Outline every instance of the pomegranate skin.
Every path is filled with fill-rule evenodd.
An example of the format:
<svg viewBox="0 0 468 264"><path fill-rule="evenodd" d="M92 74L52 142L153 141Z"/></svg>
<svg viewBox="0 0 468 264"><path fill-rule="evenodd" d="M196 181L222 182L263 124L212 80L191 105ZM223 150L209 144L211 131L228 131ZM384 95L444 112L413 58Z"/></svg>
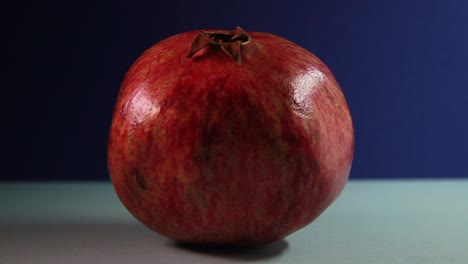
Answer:
<svg viewBox="0 0 468 264"><path fill-rule="evenodd" d="M204 32L230 32L221 30L182 32L156 44L143 53L130 68L122 83L115 107L108 145L108 166L112 182L118 197L131 214L146 226L164 236L177 241L200 244L219 244L240 246L265 244L279 240L312 222L338 197L345 185L351 169L354 147L354 133L349 109L339 85L326 65L310 52L283 38L268 33L248 32L248 40L240 44L240 59L219 45L211 43L190 54L194 39Z"/></svg>

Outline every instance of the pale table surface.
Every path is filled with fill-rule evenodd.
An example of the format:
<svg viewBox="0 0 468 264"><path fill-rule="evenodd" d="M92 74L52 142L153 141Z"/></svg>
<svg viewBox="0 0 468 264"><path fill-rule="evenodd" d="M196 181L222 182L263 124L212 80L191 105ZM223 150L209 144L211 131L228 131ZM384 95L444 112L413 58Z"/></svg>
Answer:
<svg viewBox="0 0 468 264"><path fill-rule="evenodd" d="M110 183L0 183L0 264L50 263L169 263L173 264L194 263L331 263L335 264L346 263L409 263L468 264L468 180L427 181L350 181L337 201L313 223L281 241L261 248L246 250L222 248L198 248L182 246L160 236L141 225L127 212L116 196Z"/></svg>

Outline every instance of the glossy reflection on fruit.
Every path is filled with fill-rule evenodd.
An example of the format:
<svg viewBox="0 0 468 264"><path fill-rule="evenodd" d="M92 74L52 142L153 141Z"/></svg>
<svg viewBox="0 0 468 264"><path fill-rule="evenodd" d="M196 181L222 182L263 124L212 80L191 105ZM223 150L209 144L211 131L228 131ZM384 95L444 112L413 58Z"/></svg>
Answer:
<svg viewBox="0 0 468 264"><path fill-rule="evenodd" d="M234 30L205 30L182 33L165 39L144 52L130 68L123 81L115 107L108 147L108 165L112 181L119 198L128 210L147 227L171 239L191 243L239 245L257 245L277 241L312 222L334 201L343 189L349 174L353 156L354 140L352 122L346 101L334 77L326 65L310 52L287 40L267 33L246 32L238 28Z"/></svg>

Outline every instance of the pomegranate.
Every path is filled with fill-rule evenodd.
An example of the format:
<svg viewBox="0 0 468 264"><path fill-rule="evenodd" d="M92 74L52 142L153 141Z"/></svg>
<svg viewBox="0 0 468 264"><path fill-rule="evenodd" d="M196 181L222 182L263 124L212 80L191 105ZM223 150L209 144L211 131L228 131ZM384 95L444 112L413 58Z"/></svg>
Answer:
<svg viewBox="0 0 468 264"><path fill-rule="evenodd" d="M287 40L269 33L247 32L238 27L234 30L203 30L177 34L157 43L142 54L131 67L124 78L117 100L113 117L108 145L108 166L115 191L123 204L140 222L160 234L177 241L201 244L216 244L244 246L265 244L279 240L312 222L335 200L345 186L351 167L354 148L354 133L349 109L339 85L326 65L310 52Z"/></svg>

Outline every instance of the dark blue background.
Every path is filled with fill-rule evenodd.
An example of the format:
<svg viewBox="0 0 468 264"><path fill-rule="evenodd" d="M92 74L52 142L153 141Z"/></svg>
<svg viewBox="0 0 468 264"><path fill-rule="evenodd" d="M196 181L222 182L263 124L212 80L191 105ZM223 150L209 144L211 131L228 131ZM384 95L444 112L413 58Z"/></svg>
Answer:
<svg viewBox="0 0 468 264"><path fill-rule="evenodd" d="M293 41L316 54L331 68L345 93L352 112L356 134L356 149L351 178L439 178L468 177L468 72L468 0L426 1L349 1L345 0L307 1L153 1L57 1L8 3L2 39L4 68L2 72L2 151L4 155L0 180L77 180L108 179L106 164L106 144L114 104L120 83L127 69L143 51L161 39L180 32L204 28L232 29L238 24L248 31L262 31L277 34Z"/></svg>

